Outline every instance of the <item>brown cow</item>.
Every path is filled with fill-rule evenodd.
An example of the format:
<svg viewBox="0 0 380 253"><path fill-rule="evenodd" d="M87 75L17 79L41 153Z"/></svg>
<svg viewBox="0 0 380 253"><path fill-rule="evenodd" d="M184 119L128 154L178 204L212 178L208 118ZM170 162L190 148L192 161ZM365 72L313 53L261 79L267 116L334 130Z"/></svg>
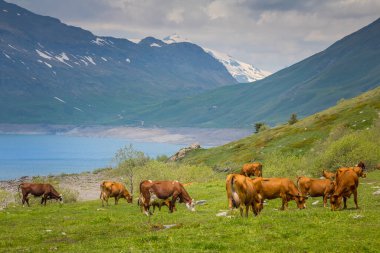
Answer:
<svg viewBox="0 0 380 253"><path fill-rule="evenodd" d="M265 199L269 199L282 198L282 205L281 210L285 210L288 206L288 202L291 200L295 200L296 204L299 209L304 209L306 206L306 201L307 197L302 195L296 186L293 181L287 178L263 178L261 182L262 184L262 191L261 193L263 202Z"/></svg>
<svg viewBox="0 0 380 253"><path fill-rule="evenodd" d="M241 216L243 217L243 209L245 206L245 217L248 217L249 208L251 205L254 215L257 216L261 211L263 206L261 197L260 193L261 189L261 182L262 178L251 179L251 178L238 174L229 174L226 179L226 188L230 211L234 208L239 208Z"/></svg>
<svg viewBox="0 0 380 253"><path fill-rule="evenodd" d="M104 201L106 201L108 207L108 204L109 206L108 200L111 196L115 198L115 205L117 205L120 198L122 198L126 199L128 203L132 203L132 197L126 189L124 185L122 183L111 181L103 181L101 185L100 186L101 193L100 194L100 198L102 201L102 206L104 206Z"/></svg>
<svg viewBox="0 0 380 253"><path fill-rule="evenodd" d="M316 179L300 176L302 177L297 177L297 181L298 187L301 192L302 195L308 195L312 197L318 197L322 196L323 198L323 203L325 208L327 204L327 199L334 191L335 185L335 181L331 181L330 179Z"/></svg>
<svg viewBox="0 0 380 253"><path fill-rule="evenodd" d="M342 170L338 170L336 174L336 186L333 194L330 198L331 210L337 210L340 206L342 197L343 197L344 203L344 209L347 208L346 202L349 197L353 194L354 194L354 200L357 210L359 207L357 202L357 198L358 176L357 174L354 170L350 169L345 169L345 168Z"/></svg>
<svg viewBox="0 0 380 253"><path fill-rule="evenodd" d="M46 207L46 203L47 199L54 199L59 200L61 204L63 201L62 195L57 192L51 184L35 183L24 183L26 182L22 183L18 186L18 190L20 190L21 188L22 194L22 204L24 207L25 201L29 207L29 200L28 195L30 194L36 197L42 196L41 203L42 205L43 203Z"/></svg>
<svg viewBox="0 0 380 253"><path fill-rule="evenodd" d="M188 209L195 212L195 202L189 195L181 183L177 181L159 181L145 180L140 183L140 189L141 201L143 204L144 213L147 215L151 215L149 208L151 201L157 198L163 200L165 200L171 197L170 205L169 209L171 213L173 212L177 198L179 198L179 203L185 202Z"/></svg>
<svg viewBox="0 0 380 253"><path fill-rule="evenodd" d="M326 178L326 179L335 180L335 177L336 173L325 170L322 171L322 176Z"/></svg>
<svg viewBox="0 0 380 253"><path fill-rule="evenodd" d="M262 164L258 162L253 162L255 163L248 163L244 164L242 169L240 173L242 175L244 175L248 177L252 176L261 177L262 177Z"/></svg>

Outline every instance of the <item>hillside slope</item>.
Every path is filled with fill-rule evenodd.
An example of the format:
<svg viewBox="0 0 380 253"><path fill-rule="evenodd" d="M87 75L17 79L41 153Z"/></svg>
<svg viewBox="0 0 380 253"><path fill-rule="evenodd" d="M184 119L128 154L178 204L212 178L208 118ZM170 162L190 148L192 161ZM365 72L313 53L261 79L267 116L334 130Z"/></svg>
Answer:
<svg viewBox="0 0 380 253"><path fill-rule="evenodd" d="M365 160L371 170L380 160L380 87L354 98L342 101L337 105L308 117L292 125L284 124L252 135L246 138L219 147L192 151L184 158L183 162L194 164L204 164L212 166L218 170L231 169L239 169L243 163L256 160L269 164L276 164L272 169L274 174L294 175L303 171L311 174L320 172L320 166L326 166L325 168L334 169L338 166L352 166L360 160ZM368 145L362 147L359 145Z"/></svg>
<svg viewBox="0 0 380 253"><path fill-rule="evenodd" d="M173 100L156 106L141 115L148 122L158 122L165 127L171 125L178 126L229 127L251 127L255 122L263 121L273 125L287 120L291 113L297 113L301 118L334 105L340 98L351 98L380 85L380 25L380 18L369 25L350 35L338 41L325 50L289 67L277 72L262 80L257 81L252 85L241 84L223 87L197 96L193 96L182 100Z"/></svg>

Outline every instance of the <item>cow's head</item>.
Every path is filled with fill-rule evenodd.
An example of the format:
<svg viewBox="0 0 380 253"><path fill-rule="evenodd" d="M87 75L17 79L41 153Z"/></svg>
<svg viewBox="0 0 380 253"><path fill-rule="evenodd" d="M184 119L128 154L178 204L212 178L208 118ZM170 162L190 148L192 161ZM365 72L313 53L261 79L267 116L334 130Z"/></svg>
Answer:
<svg viewBox="0 0 380 253"><path fill-rule="evenodd" d="M258 177L262 177L262 170L259 168L255 168L254 173L255 176Z"/></svg>
<svg viewBox="0 0 380 253"><path fill-rule="evenodd" d="M128 203L132 203L133 201L133 196L131 195L126 191L124 192L124 196Z"/></svg>
<svg viewBox="0 0 380 253"><path fill-rule="evenodd" d="M330 200L331 210L334 211L339 209L341 204L341 197L337 196L339 195L333 194L334 195L330 196Z"/></svg>
<svg viewBox="0 0 380 253"><path fill-rule="evenodd" d="M191 211L195 211L195 203L194 199L192 199L188 202L186 202L186 207Z"/></svg>
<svg viewBox="0 0 380 253"><path fill-rule="evenodd" d="M298 208L301 209L305 209L306 207L306 200L309 198L305 196L302 196L299 192L297 195L293 195L293 199L294 199L296 203Z"/></svg>

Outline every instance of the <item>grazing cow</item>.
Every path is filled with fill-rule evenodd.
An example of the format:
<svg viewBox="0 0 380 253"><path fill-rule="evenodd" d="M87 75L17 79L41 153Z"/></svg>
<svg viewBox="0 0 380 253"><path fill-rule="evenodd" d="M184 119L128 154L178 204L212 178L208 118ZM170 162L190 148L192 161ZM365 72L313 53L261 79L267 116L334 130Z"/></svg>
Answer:
<svg viewBox="0 0 380 253"><path fill-rule="evenodd" d="M301 192L302 195L308 195L312 197L318 197L322 196L323 198L323 203L325 208L327 204L327 199L334 191L335 185L335 181L331 181L330 179L316 179L300 176L302 177L297 177L297 183L298 187Z"/></svg>
<svg viewBox="0 0 380 253"><path fill-rule="evenodd" d="M226 188L230 211L234 208L239 208L241 216L243 217L243 209L245 206L245 217L248 217L249 208L251 205L254 215L256 216L260 213L263 207L261 196L260 194L261 190L261 182L262 178L251 179L251 178L238 174L228 174L226 181Z"/></svg>
<svg viewBox="0 0 380 253"><path fill-rule="evenodd" d="M117 205L120 198L122 198L126 199L128 203L132 203L132 197L126 189L124 185L122 183L110 181L103 181L100 186L101 193L100 194L100 198L102 201L102 206L104 206L104 201L106 201L108 207L108 200L111 196L115 198L115 205Z"/></svg>
<svg viewBox="0 0 380 253"><path fill-rule="evenodd" d="M344 209L348 208L347 207L346 202L348 197L349 198L353 193L354 195L354 200L357 210L359 207L357 201L357 192L358 182L359 182L357 173L354 170L350 169L343 168L343 170L338 170L336 174L336 186L334 192L330 198L331 210L336 210L340 207L341 201L342 197L343 198L344 204Z"/></svg>
<svg viewBox="0 0 380 253"><path fill-rule="evenodd" d="M269 199L282 198L282 205L281 210L285 210L288 206L288 202L295 199L298 209L302 209L306 208L306 201L307 197L302 195L296 186L293 181L287 178L263 178L261 184L262 182L262 189L261 193L263 202L265 199Z"/></svg>
<svg viewBox="0 0 380 253"><path fill-rule="evenodd" d="M322 176L326 178L326 179L335 180L335 177L336 173L325 170L322 171Z"/></svg>
<svg viewBox="0 0 380 253"><path fill-rule="evenodd" d="M147 215L151 215L149 208L151 201L157 198L163 200L165 200L171 197L169 209L172 214L175 207L175 203L178 197L180 203L185 202L188 209L195 212L195 201L190 197L188 193L180 182L176 181L159 181L145 180L140 183L140 189L141 201L143 204L144 213Z"/></svg>
<svg viewBox="0 0 380 253"><path fill-rule="evenodd" d="M248 163L244 164L242 169L240 173L242 175L244 175L248 177L252 176L261 177L262 177L262 164L258 162L253 162L255 163Z"/></svg>
<svg viewBox="0 0 380 253"><path fill-rule="evenodd" d="M51 184L35 183L21 183L18 188L19 191L21 188L22 196L22 204L24 207L25 201L29 207L29 200L28 195L30 194L36 197L42 196L41 203L42 205L43 203L46 207L46 203L47 199L54 199L59 200L61 204L63 201L62 195L57 192Z"/></svg>

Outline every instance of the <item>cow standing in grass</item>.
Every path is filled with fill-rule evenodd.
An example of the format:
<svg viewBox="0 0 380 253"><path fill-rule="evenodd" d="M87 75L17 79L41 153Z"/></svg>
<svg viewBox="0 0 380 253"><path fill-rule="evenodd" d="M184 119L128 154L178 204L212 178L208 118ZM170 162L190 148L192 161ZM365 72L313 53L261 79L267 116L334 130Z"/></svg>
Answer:
<svg viewBox="0 0 380 253"><path fill-rule="evenodd" d="M115 205L117 205L120 198L122 198L126 199L128 203L132 203L132 197L126 189L124 185L122 183L111 181L103 181L101 185L100 186L101 193L100 194L100 198L102 201L102 206L104 206L104 201L106 201L108 207L108 200L111 196L115 198Z"/></svg>
<svg viewBox="0 0 380 253"><path fill-rule="evenodd" d="M262 200L269 199L282 198L282 203L281 210L285 210L288 206L288 202L295 199L298 209L302 209L306 208L306 201L307 197L302 195L296 186L293 181L288 178L263 178L261 182L262 184L262 190L261 194L262 196Z"/></svg>
<svg viewBox="0 0 380 253"><path fill-rule="evenodd" d="M359 184L358 176L356 172L352 169L342 168L337 170L336 177L336 186L334 192L330 198L331 210L336 210L340 208L342 198L343 198L344 204L344 209L348 208L347 207L346 201L352 194L354 195L354 199L355 205L357 209L359 208L357 198L357 188Z"/></svg>
<svg viewBox="0 0 380 253"><path fill-rule="evenodd" d="M254 162L252 163L248 163L244 164L242 169L240 173L242 175L244 175L248 177L252 176L261 177L262 177L262 164L259 162Z"/></svg>
<svg viewBox="0 0 380 253"><path fill-rule="evenodd" d="M154 199L158 199L165 200L171 197L170 205L169 209L171 213L173 212L175 207L175 203L178 197L180 203L184 202L189 210L195 211L195 203L183 186L180 182L176 181L159 181L145 180L140 183L140 199L142 203L144 212L147 215L151 215L149 210L150 204Z"/></svg>
<svg viewBox="0 0 380 253"><path fill-rule="evenodd" d="M245 209L245 217L248 217L249 208L252 207L253 214L256 216L260 213L263 208L261 193L262 188L261 183L262 178L251 179L251 178L242 175L236 174L229 174L226 179L226 186L227 196L229 208L231 210L234 208L239 208L241 216L243 217L244 207Z"/></svg>
<svg viewBox="0 0 380 253"><path fill-rule="evenodd" d="M298 187L301 192L302 195L308 195L312 197L323 197L323 202L325 208L326 206L328 197L334 192L335 186L335 181L331 181L330 179L316 179L300 176L302 177L297 177L297 181Z"/></svg>
<svg viewBox="0 0 380 253"><path fill-rule="evenodd" d="M30 194L36 197L42 196L41 203L42 205L43 203L46 207L46 203L47 199L54 199L59 200L61 204L63 201L62 195L57 192L51 184L35 183L24 183L26 182L19 184L18 190L22 189L21 190L22 196L22 204L24 207L25 201L29 207L30 206L29 201L28 195Z"/></svg>

